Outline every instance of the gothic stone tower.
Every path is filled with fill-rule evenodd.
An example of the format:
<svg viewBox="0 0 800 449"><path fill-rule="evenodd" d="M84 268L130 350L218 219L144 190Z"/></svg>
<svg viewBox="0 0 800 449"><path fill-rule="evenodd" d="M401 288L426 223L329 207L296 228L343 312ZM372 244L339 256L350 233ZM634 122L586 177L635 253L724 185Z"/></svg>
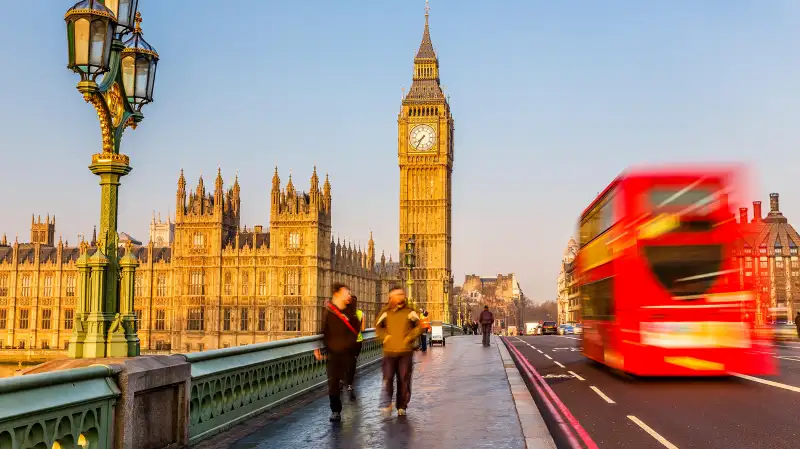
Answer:
<svg viewBox="0 0 800 449"><path fill-rule="evenodd" d="M177 325L180 330L203 331L213 339L219 339L219 313L222 288L220 269L221 249L234 239L240 223L240 204L238 175L233 186L227 192L223 190L223 179L218 169L213 192L207 194L202 175L194 192L190 192L187 199L186 181L182 170L179 178L176 199L176 208L174 242L172 246L173 284L175 288L173 295L174 307L181 311Z"/></svg>
<svg viewBox="0 0 800 449"><path fill-rule="evenodd" d="M408 94L404 97L398 119L398 159L400 171L400 236L399 240L401 259L405 242L413 236L416 240L416 267L412 275L414 282L412 295L418 305L430 311L432 320L450 321L449 310L449 290L445 293L444 284L449 284L451 277L451 236L452 172L454 157L454 123L448 100L444 94L440 84L438 59L431 41L428 23L428 11L426 6L425 25L421 44L414 60L413 82Z"/></svg>
<svg viewBox="0 0 800 449"><path fill-rule="evenodd" d="M296 190L290 174L285 190L281 190L280 178L276 167L272 183L270 225L270 246L274 268L270 275L274 277L270 284L277 284L276 304L281 306L275 321L283 324L279 330L290 336L297 332L311 334L318 332L325 300L330 297L331 259L330 247L331 235L331 186L327 176L321 189L315 166L310 182L310 190L306 192Z"/></svg>
<svg viewBox="0 0 800 449"><path fill-rule="evenodd" d="M40 215L37 220L34 216L32 216L31 227L31 243L38 243L44 246L54 246L55 224L55 216L52 217L52 221L48 213L45 221L43 222Z"/></svg>

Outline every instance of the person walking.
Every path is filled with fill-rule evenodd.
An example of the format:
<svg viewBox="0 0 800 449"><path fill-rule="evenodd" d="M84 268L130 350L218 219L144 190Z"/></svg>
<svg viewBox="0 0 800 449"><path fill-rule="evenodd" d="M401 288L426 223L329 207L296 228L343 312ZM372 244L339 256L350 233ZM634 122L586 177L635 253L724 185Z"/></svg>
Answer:
<svg viewBox="0 0 800 449"><path fill-rule="evenodd" d="M391 415L395 378L397 383L397 391L395 404L398 412L398 416L405 416L411 395L411 383L413 371L413 358L414 346L422 331L418 314L407 305L405 291L396 285L389 290L389 304L381 310L376 321L375 328L377 337L383 346L382 372L383 376L383 391L380 405L382 414L387 417Z"/></svg>
<svg viewBox="0 0 800 449"><path fill-rule="evenodd" d="M484 346L489 346L492 329L492 325L494 322L494 318L493 314L489 310L488 304L486 305L481 313L479 317L479 321L481 325L482 338Z"/></svg>
<svg viewBox="0 0 800 449"><path fill-rule="evenodd" d="M357 367L358 356L359 356L362 348L363 338L363 331L366 329L363 311L357 308L357 296L353 295L347 308L349 314L354 315L359 322L357 339L352 354L345 381L349 398L352 402L356 397L353 386Z"/></svg>
<svg viewBox="0 0 800 449"><path fill-rule="evenodd" d="M795 325L797 330L798 338L800 338L800 310L795 317L795 321L794 319Z"/></svg>
<svg viewBox="0 0 800 449"><path fill-rule="evenodd" d="M424 354L427 352L428 342L428 335L431 328L427 310L423 309L421 315L422 315L420 320L421 334L420 338L421 344L421 350Z"/></svg>
<svg viewBox="0 0 800 449"><path fill-rule="evenodd" d="M355 315L348 311L347 307L351 299L350 289L345 285L340 283L335 283L332 289L333 293L331 301L327 304L322 317L323 350L316 349L314 353L318 361L327 357L327 371L329 395L331 413L330 421L335 422L341 421L342 405L340 395L340 383L345 380L352 355L357 342L358 329L360 325Z"/></svg>

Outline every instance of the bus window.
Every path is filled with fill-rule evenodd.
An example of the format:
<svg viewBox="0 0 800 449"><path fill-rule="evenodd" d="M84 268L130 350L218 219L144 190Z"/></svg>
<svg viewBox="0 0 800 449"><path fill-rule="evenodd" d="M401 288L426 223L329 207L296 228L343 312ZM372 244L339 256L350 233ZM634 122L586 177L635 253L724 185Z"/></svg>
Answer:
<svg viewBox="0 0 800 449"><path fill-rule="evenodd" d="M581 286L581 294L583 305L583 317L588 320L609 320L613 318L614 314L613 287L613 276L602 280L587 284Z"/></svg>
<svg viewBox="0 0 800 449"><path fill-rule="evenodd" d="M716 193L718 189L711 187L697 187L684 191L684 189L677 187L672 188L666 187L656 187L649 192L649 199L650 205L653 209L668 208L687 208L693 206L700 206L711 203L716 200Z"/></svg>

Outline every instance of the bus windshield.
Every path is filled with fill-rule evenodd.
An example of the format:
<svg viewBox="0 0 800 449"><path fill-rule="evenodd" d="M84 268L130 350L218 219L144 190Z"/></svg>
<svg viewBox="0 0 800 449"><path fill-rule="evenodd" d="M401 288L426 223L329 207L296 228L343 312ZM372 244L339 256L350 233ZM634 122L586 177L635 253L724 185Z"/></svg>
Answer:
<svg viewBox="0 0 800 449"><path fill-rule="evenodd" d="M686 188L670 187L656 187L649 191L649 201L650 205L654 210L669 209L684 209L694 207L698 208L712 203L716 198L717 189L710 186L705 186L701 187Z"/></svg>

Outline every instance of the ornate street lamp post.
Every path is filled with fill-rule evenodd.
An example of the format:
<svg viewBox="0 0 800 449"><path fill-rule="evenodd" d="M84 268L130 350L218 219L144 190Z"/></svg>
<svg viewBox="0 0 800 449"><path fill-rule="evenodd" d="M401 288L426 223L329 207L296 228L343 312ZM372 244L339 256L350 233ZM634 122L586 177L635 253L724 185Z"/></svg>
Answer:
<svg viewBox="0 0 800 449"><path fill-rule="evenodd" d="M405 245L405 264L407 271L407 280L406 278L408 301L414 310L416 307L412 298L413 278L412 272L415 267L416 258L415 249L415 237L413 236L408 239Z"/></svg>
<svg viewBox="0 0 800 449"><path fill-rule="evenodd" d="M118 258L118 193L120 178L131 171L129 157L119 152L122 135L127 127L134 128L143 118L141 107L152 101L158 54L142 37L141 16L138 12L138 0L81 0L65 13L68 45L68 68L81 76L77 88L87 102L91 103L97 112L101 128L102 152L93 155L89 170L100 178L101 192L100 225L96 251L90 256L86 242L81 243L81 255L76 264L79 270L79 294L75 308L75 323L69 346L69 356L73 358L128 357L139 355L139 345L133 307L135 269L139 265L129 246L122 257Z"/></svg>

